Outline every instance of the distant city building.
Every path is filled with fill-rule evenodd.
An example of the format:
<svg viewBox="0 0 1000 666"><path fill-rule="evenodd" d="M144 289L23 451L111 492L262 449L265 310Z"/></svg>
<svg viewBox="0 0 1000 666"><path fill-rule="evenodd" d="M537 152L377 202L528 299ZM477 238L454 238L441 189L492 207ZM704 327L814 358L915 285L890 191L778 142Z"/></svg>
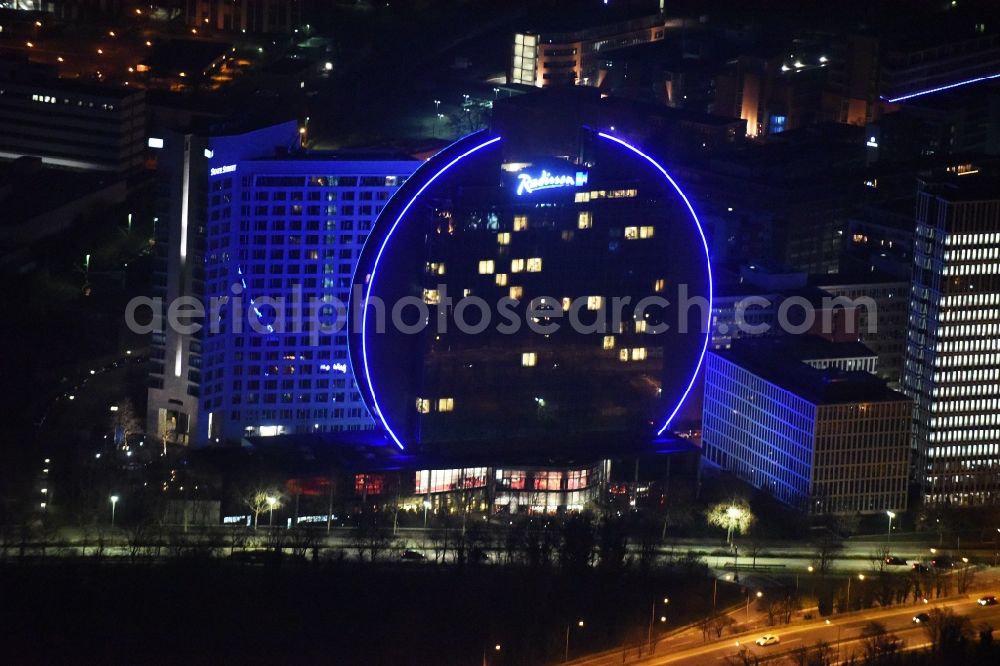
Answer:
<svg viewBox="0 0 1000 666"><path fill-rule="evenodd" d="M711 352L707 355L702 436L703 460L774 496L779 501L810 514L848 514L906 510L909 474L911 401L871 374L876 355L857 343L832 343L816 338L788 338L735 341L729 350Z"/></svg>
<svg viewBox="0 0 1000 666"><path fill-rule="evenodd" d="M187 0L185 6L185 19L188 26L243 33L294 33L302 24L302 3L298 0Z"/></svg>
<svg viewBox="0 0 1000 666"><path fill-rule="evenodd" d="M746 122L746 135L752 137L780 133L805 126L817 120L820 114L822 91L826 78L827 57L816 53L786 54L783 49L780 54L751 54L740 56L732 67L716 77L716 94L712 109L716 113L739 117Z"/></svg>
<svg viewBox="0 0 1000 666"><path fill-rule="evenodd" d="M603 78L602 56L609 52L641 44L662 40L669 29L680 25L680 21L666 19L661 13L567 32L526 32L514 34L510 78L511 83L545 87L572 85L600 86Z"/></svg>
<svg viewBox="0 0 1000 666"><path fill-rule="evenodd" d="M853 309L856 314L854 333L854 338L876 353L878 359L877 368L872 371L885 380L893 388L898 389L901 381L906 348L907 327L909 307L909 282L878 274L858 275L833 274L813 276L812 282L824 292L836 298L845 298L857 304ZM869 304L874 307L864 307L862 299L870 299Z"/></svg>
<svg viewBox="0 0 1000 666"><path fill-rule="evenodd" d="M110 172L125 174L142 168L145 152L146 130L145 92L137 89L120 88L38 76L30 68L22 68L15 63L0 63L0 159L14 159L24 156L40 157L45 165L81 170ZM24 77L25 69L32 74Z"/></svg>
<svg viewBox="0 0 1000 666"><path fill-rule="evenodd" d="M320 332L318 322L335 322L337 302L347 305L355 262L373 221L389 197L418 165L412 161L376 155L323 155L298 152L298 124L291 122L254 131L231 135L168 133L150 140L158 147L163 186L157 241L159 292L167 305L182 297L195 297L208 308L215 299L219 310L207 318L206 327L193 335L170 329L154 334L147 430L179 444L201 445L217 441L238 441L245 436L366 429L373 425L356 387L347 351L346 331Z"/></svg>
<svg viewBox="0 0 1000 666"><path fill-rule="evenodd" d="M914 399L914 443L917 480L923 488L925 501L931 504L1000 504L1000 290L1000 182L994 176L974 175L927 179L919 187L916 220L917 225L903 390Z"/></svg>

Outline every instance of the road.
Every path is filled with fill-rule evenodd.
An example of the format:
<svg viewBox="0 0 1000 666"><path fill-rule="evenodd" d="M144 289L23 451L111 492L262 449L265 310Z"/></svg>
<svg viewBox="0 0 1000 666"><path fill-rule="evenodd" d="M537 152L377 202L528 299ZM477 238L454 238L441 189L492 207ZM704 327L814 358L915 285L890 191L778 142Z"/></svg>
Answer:
<svg viewBox="0 0 1000 666"><path fill-rule="evenodd" d="M935 608L952 608L956 614L969 616L975 628L985 622L994 627L1000 627L1000 605L981 607L974 600L984 593L978 592L969 595L926 604L912 604L884 609L879 608L818 620L804 621L725 636L721 639L705 643L698 629L688 629L658 642L655 655L638 661L634 653L628 655L627 663L645 666L659 666L669 664L683 664L687 666L722 666L743 647L762 660L784 661L796 648L813 646L818 641L826 641L838 653L836 664L863 650L861 631L868 622L875 621L882 623L903 642L905 650L924 647L928 640L924 628L912 621L914 615ZM624 663L620 650L571 662L575 666L617 666ZM780 644L765 647L755 646L754 641L762 635L770 633L780 637ZM735 615L742 615L742 611L736 610ZM990 594L1000 590L989 590Z"/></svg>

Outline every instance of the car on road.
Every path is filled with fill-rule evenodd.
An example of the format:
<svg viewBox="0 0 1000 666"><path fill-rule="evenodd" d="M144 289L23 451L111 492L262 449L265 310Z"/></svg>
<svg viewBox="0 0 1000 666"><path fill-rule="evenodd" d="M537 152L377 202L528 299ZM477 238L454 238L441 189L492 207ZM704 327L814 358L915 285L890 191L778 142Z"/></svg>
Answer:
<svg viewBox="0 0 1000 666"><path fill-rule="evenodd" d="M426 556L422 553L418 551L409 549L403 551L400 555L400 559L404 560L413 561L422 561L426 559Z"/></svg>
<svg viewBox="0 0 1000 666"><path fill-rule="evenodd" d="M918 563L914 563L912 566L912 570L918 573L927 573L929 568L925 565Z"/></svg>
<svg viewBox="0 0 1000 666"><path fill-rule="evenodd" d="M955 562L949 558L945 557L939 557L931 560L931 564L934 568L941 569L952 568L955 566Z"/></svg>
<svg viewBox="0 0 1000 666"><path fill-rule="evenodd" d="M890 565L905 565L908 563L906 559L894 556L890 556L885 558L885 564Z"/></svg>
<svg viewBox="0 0 1000 666"><path fill-rule="evenodd" d="M920 624L925 623L930 619L928 613L919 613L912 618L912 622L916 624Z"/></svg>
<svg viewBox="0 0 1000 666"><path fill-rule="evenodd" d="M780 638L776 635L770 634L766 634L757 639L756 639L755 643L759 646L767 646L774 645L780 643Z"/></svg>
<svg viewBox="0 0 1000 666"><path fill-rule="evenodd" d="M982 606L987 606L996 605L998 602L996 596L992 595L989 595L981 597L977 600L978 604Z"/></svg>

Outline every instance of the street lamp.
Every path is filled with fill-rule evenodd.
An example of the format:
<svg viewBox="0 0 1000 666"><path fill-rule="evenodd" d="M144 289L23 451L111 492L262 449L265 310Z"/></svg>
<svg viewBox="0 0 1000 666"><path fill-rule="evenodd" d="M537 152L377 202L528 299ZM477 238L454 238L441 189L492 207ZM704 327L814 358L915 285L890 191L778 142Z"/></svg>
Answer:
<svg viewBox="0 0 1000 666"><path fill-rule="evenodd" d="M112 508L111 521L111 526L114 527L116 509L116 505L119 500L119 496L115 494L110 496L110 500Z"/></svg>
<svg viewBox="0 0 1000 666"><path fill-rule="evenodd" d="M747 622L749 622L749 608L751 597L749 590L747 592L746 616ZM755 596L759 601L763 596L763 591L757 591Z"/></svg>
<svg viewBox="0 0 1000 666"><path fill-rule="evenodd" d="M893 511L886 511L886 515L888 516L888 524L887 543L887 547L891 540L891 536L892 522L896 515Z"/></svg>
<svg viewBox="0 0 1000 666"><path fill-rule="evenodd" d="M742 511L739 507L731 506L726 509L726 515L728 519L727 543L732 544L732 537L735 526L742 516Z"/></svg>
<svg viewBox="0 0 1000 666"><path fill-rule="evenodd" d="M569 657L569 645L571 624L566 624L565 640L564 661L568 663ZM580 628L584 628L585 624L583 620L579 620L576 625Z"/></svg>
<svg viewBox="0 0 1000 666"><path fill-rule="evenodd" d="M649 654L652 654L653 650L653 628L656 616L657 602L655 599L652 603L652 607L647 640L648 647L647 648ZM660 622L665 624L666 620L665 609L664 613L661 617ZM662 602L665 606L669 604L669 598L664 597Z"/></svg>
<svg viewBox="0 0 1000 666"><path fill-rule="evenodd" d="M273 496L267 496L266 500L269 508L269 528L273 526L273 511L274 507L277 502L277 498Z"/></svg>
<svg viewBox="0 0 1000 666"><path fill-rule="evenodd" d="M483 650L482 666L488 666L487 652L487 648L485 646ZM502 646L498 643L494 645L494 652L498 654L500 653Z"/></svg>

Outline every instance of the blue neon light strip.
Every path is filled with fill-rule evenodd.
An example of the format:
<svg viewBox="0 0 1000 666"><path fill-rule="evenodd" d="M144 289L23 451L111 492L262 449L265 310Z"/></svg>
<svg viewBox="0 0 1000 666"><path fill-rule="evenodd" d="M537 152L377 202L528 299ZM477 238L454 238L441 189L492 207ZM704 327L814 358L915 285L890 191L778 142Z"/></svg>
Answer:
<svg viewBox="0 0 1000 666"><path fill-rule="evenodd" d="M365 296L363 309L361 333L362 337L361 344L365 378L377 417L393 441L402 450L406 449L404 445L386 420L378 403L374 388L372 383L367 354L367 321L371 291L382 255L392 235L412 205L421 194L443 174L460 161L476 152L501 140L501 137L494 137L474 147L455 158L439 170L422 185L406 204L390 228L384 239L374 260Z"/></svg>
<svg viewBox="0 0 1000 666"><path fill-rule="evenodd" d="M263 315L257 306L253 297L248 293L247 284L241 267L237 267L238 273L243 289L243 293L247 294L249 298L251 307L256 315L259 322L263 319ZM268 333L274 333L273 325L268 324L266 326Z"/></svg>
<svg viewBox="0 0 1000 666"><path fill-rule="evenodd" d="M880 97L884 100L890 103L894 103L918 97L964 86L979 82L1000 78L1000 73L991 75L978 77L909 94L893 98Z"/></svg>
<svg viewBox="0 0 1000 666"><path fill-rule="evenodd" d="M704 327L704 340L698 363L683 394L671 413L667 417L663 424L657 432L658 436L663 434L685 401L695 382L704 360L710 335L710 321L713 298L713 285L709 249L702 225L688 198L678 185L665 169L654 159L633 146L618 138L603 132L597 134L603 138L614 142L630 150L650 163L664 176L684 202L694 221L703 245L705 256L709 290L709 306L706 312L706 319Z"/></svg>

